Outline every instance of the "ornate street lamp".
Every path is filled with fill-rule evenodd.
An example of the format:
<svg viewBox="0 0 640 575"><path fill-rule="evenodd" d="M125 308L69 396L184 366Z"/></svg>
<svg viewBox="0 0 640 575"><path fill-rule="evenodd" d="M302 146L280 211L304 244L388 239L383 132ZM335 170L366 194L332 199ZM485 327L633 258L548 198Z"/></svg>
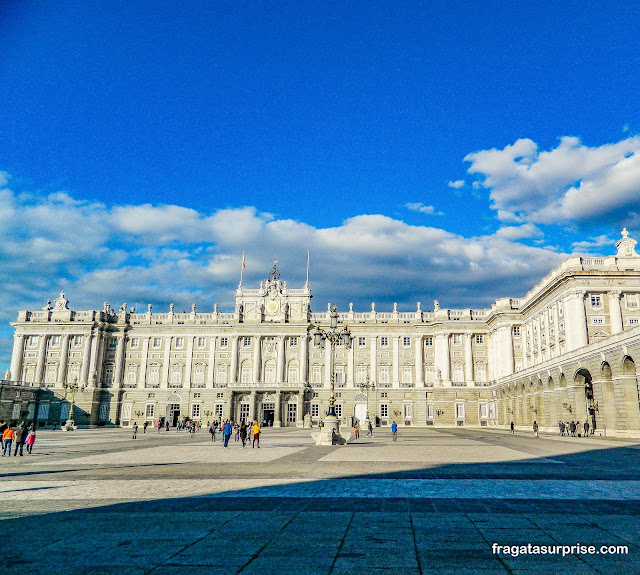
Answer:
<svg viewBox="0 0 640 575"><path fill-rule="evenodd" d="M66 397L67 391L71 391L71 403L69 415L64 428L68 431L76 429L74 418L75 395L77 391L84 392L86 385L78 386L78 379L79 378L75 377L73 383L64 382L62 386L65 390L65 399Z"/></svg>
<svg viewBox="0 0 640 575"><path fill-rule="evenodd" d="M339 437L339 423L335 409L335 383L334 364L335 348L338 344L342 345L348 350L351 346L351 333L347 325L340 328L338 326L338 317L337 307L333 306L330 315L330 329L323 329L318 324L312 333L314 340L314 345L323 349L326 341L329 341L331 346L330 363L330 387L329 408L323 421L323 434L319 441L331 444L334 434Z"/></svg>
<svg viewBox="0 0 640 575"><path fill-rule="evenodd" d="M365 382L358 385L364 392L365 390L367 407L366 416L366 421L370 420L369 399L368 393L370 389L375 391L375 382L370 382L368 375Z"/></svg>

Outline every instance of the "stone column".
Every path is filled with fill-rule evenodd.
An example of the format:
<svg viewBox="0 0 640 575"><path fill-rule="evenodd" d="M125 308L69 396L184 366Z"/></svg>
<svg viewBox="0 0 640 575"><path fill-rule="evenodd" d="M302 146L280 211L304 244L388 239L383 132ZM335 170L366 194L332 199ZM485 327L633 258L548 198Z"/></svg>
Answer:
<svg viewBox="0 0 640 575"><path fill-rule="evenodd" d="M165 343L164 357L163 361L160 388L164 389L168 388L169 375L170 367L170 355L171 349L172 337L164 337Z"/></svg>
<svg viewBox="0 0 640 575"><path fill-rule="evenodd" d="M209 360L207 369L207 373L206 386L211 387L215 386L214 378L215 370L215 354L217 342L217 338L214 336L209 337Z"/></svg>
<svg viewBox="0 0 640 575"><path fill-rule="evenodd" d="M371 337L371 357L370 361L371 367L371 374L370 381L376 383L377 383L377 337Z"/></svg>
<svg viewBox="0 0 640 575"><path fill-rule="evenodd" d="M257 393L255 389L252 389L250 395L250 417L251 421L256 421L257 414L256 405Z"/></svg>
<svg viewBox="0 0 640 575"><path fill-rule="evenodd" d="M550 322L549 313L548 309L544 311L544 318L545 326L544 330L545 336L546 348L545 359L547 360L551 359L551 351Z"/></svg>
<svg viewBox="0 0 640 575"><path fill-rule="evenodd" d="M302 415L303 407L302 393L298 393L296 397L297 397L296 423L296 427L302 427L303 413Z"/></svg>
<svg viewBox="0 0 640 575"><path fill-rule="evenodd" d="M611 335L623 332L623 322L620 298L621 293L618 289L613 291L609 292L609 309L610 317Z"/></svg>
<svg viewBox="0 0 640 575"><path fill-rule="evenodd" d="M184 385L186 388L191 387L192 371L193 358L194 336L189 336L187 339L187 354L185 370Z"/></svg>
<svg viewBox="0 0 640 575"><path fill-rule="evenodd" d="M354 369L355 349L355 345L352 344L348 352L347 370L346 379L346 387L354 387Z"/></svg>
<svg viewBox="0 0 640 575"><path fill-rule="evenodd" d="M139 376L138 387L146 387L146 377L147 365L148 361L149 337L143 337L142 340L142 346L141 361L140 372Z"/></svg>
<svg viewBox="0 0 640 575"><path fill-rule="evenodd" d="M99 340L99 331L98 334L90 333L84 334L84 344L83 355L80 373L80 384L85 385L91 380L95 385L94 374L97 368Z"/></svg>
<svg viewBox="0 0 640 575"><path fill-rule="evenodd" d="M280 384L284 382L285 357L285 349L284 336L279 336L277 344L277 358L276 379L276 383Z"/></svg>
<svg viewBox="0 0 640 575"><path fill-rule="evenodd" d="M42 334L40 336L38 350L38 356L34 384L42 385L44 382L43 380L44 368L46 360L47 343L50 336Z"/></svg>
<svg viewBox="0 0 640 575"><path fill-rule="evenodd" d="M231 339L231 371L229 379L229 382L233 384L237 383L238 379L238 336L234 335Z"/></svg>
<svg viewBox="0 0 640 575"><path fill-rule="evenodd" d="M535 325L537 337L537 350L538 364L544 361L542 350L542 336L541 317L539 314L535 319Z"/></svg>
<svg viewBox="0 0 640 575"><path fill-rule="evenodd" d="M61 339L60 350L60 362L58 371L56 384L60 386L66 381L66 374L68 362L70 334L64 334Z"/></svg>
<svg viewBox="0 0 640 575"><path fill-rule="evenodd" d="M104 360L104 356L106 345L106 337L104 332L99 332L95 339L95 343L97 350L96 356L95 377L95 385L101 387L100 383L102 380L102 373ZM91 376L93 379L93 374Z"/></svg>
<svg viewBox="0 0 640 575"><path fill-rule="evenodd" d="M392 336L391 338L393 342L393 349L392 351L393 355L392 378L392 387L397 388L399 387L400 377L399 378L400 368L399 346L400 336Z"/></svg>
<svg viewBox="0 0 640 575"><path fill-rule="evenodd" d="M514 373L514 356L512 336L512 330L511 326L502 326L497 330L499 346L497 353L499 360L498 377L503 377Z"/></svg>
<svg viewBox="0 0 640 575"><path fill-rule="evenodd" d="M572 351L588 344L588 335L586 321L586 314L584 302L584 290L573 289L566 297L564 301L564 310L566 341L566 351Z"/></svg>
<svg viewBox="0 0 640 575"><path fill-rule="evenodd" d="M560 338L559 321L559 314L557 304L554 308L554 332L556 356L558 356L561 354L559 336Z"/></svg>
<svg viewBox="0 0 640 575"><path fill-rule="evenodd" d="M24 350L24 344L25 336L21 332L20 334L16 333L14 336L14 340L11 363L11 381L22 381L22 369Z"/></svg>
<svg viewBox="0 0 640 575"><path fill-rule="evenodd" d="M307 332L300 337L300 380L302 384L306 384L309 380L308 367L308 339Z"/></svg>
<svg viewBox="0 0 640 575"><path fill-rule="evenodd" d="M520 328L521 330L521 335L523 354L523 369L527 368L529 364L529 361L527 357L527 336L526 325L522 324Z"/></svg>
<svg viewBox="0 0 640 575"><path fill-rule="evenodd" d="M260 382L261 368L261 346L262 336L254 336L254 345L255 345L254 349L253 358L253 382L256 383Z"/></svg>
<svg viewBox="0 0 640 575"><path fill-rule="evenodd" d="M117 388L121 388L123 384L124 361L125 357L125 347L127 339L123 333L117 337L117 346L115 363L114 370L114 378L113 387Z"/></svg>
<svg viewBox="0 0 640 575"><path fill-rule="evenodd" d="M435 367L440 370L442 382L451 382L450 367L450 355L449 342L450 334L445 334L441 333L435 335Z"/></svg>
<svg viewBox="0 0 640 575"><path fill-rule="evenodd" d="M274 423L274 427L282 427L281 410L281 391L276 389L275 396L275 404Z"/></svg>
<svg viewBox="0 0 640 575"><path fill-rule="evenodd" d="M325 376L324 381L326 382L325 386L329 386L331 381L331 345L329 341L326 341L325 348Z"/></svg>
<svg viewBox="0 0 640 575"><path fill-rule="evenodd" d="M416 387L424 387L424 370L423 347L423 336L415 336L415 363L416 383Z"/></svg>
<svg viewBox="0 0 640 575"><path fill-rule="evenodd" d="M474 377L473 372L473 363L472 346L472 342L473 334L466 333L463 335L464 339L464 346L465 368L465 380L468 384L472 382Z"/></svg>

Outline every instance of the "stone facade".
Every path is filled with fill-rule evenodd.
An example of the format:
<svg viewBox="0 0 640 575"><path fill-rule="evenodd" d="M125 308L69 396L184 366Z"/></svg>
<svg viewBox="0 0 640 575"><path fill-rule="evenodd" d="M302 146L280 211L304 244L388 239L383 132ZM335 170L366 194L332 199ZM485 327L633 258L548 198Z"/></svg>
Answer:
<svg viewBox="0 0 640 575"><path fill-rule="evenodd" d="M334 369L337 414L346 422L370 413L381 426L396 420L400 425L473 426L531 426L534 420L548 430L556 429L558 419L588 419L611 434L640 436L640 413L635 361L640 351L640 259L625 229L615 256L600 258L569 257L521 299L501 298L489 309L444 309L435 300L432 311L423 311L419 302L414 311L378 311L354 312L352 308L340 314L340 322L349 326L354 340L350 350L337 346ZM153 313L151 304L145 312L128 309L124 303L117 312L105 303L102 310L72 311L64 294L40 311L21 311L15 323L14 348L8 381L18 385L45 388L51 398L38 411L38 420L51 422L65 418L69 408L68 384L77 383L75 419L85 425L128 425L186 418L208 421L218 418L268 420L275 426L302 426L306 414L316 424L328 407L330 380L330 347L315 348L311 334L316 325L329 326L331 310L312 312L309 282L301 288L290 289L275 265L268 278L255 289L237 286L234 313L199 313L194 303L190 312Z"/></svg>

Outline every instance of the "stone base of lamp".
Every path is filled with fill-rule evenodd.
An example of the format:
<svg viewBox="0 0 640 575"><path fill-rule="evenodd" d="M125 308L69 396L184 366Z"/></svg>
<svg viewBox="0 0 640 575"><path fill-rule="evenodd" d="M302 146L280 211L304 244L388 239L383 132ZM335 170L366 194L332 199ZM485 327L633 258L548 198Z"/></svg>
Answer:
<svg viewBox="0 0 640 575"><path fill-rule="evenodd" d="M74 431L78 428L77 427L74 420L72 419L68 419L65 423L63 427L64 431Z"/></svg>
<svg viewBox="0 0 640 575"><path fill-rule="evenodd" d="M336 416L327 416L323 421L323 427L318 431L311 434L317 446L318 445L345 445L350 438L352 433L350 429L344 432L340 432L339 421Z"/></svg>

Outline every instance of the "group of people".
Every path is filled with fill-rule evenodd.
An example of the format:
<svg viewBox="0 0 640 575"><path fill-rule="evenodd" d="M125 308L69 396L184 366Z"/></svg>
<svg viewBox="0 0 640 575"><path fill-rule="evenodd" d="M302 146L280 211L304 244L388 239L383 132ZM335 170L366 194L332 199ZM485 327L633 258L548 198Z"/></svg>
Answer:
<svg viewBox="0 0 640 575"><path fill-rule="evenodd" d="M586 419L582 425L581 425L579 421L575 421L571 420L573 421L567 422L559 421L558 424L561 437L562 436L581 437L588 437L589 433L593 434L594 432Z"/></svg>
<svg viewBox="0 0 640 575"><path fill-rule="evenodd" d="M215 421L209 425L209 431L212 437L212 441L215 441L216 433L221 432L223 439L223 447L227 449L231 436L235 434L235 441L242 441L242 448L245 448L247 444L252 442L252 448L260 448L260 436L261 426L257 421L251 422L233 423L226 419L224 422Z"/></svg>
<svg viewBox="0 0 640 575"><path fill-rule="evenodd" d="M14 457L18 455L23 456L24 446L26 445L27 453L31 455L36 436L35 424L28 425L23 421L14 429L15 425L13 423L0 420L0 433L3 451L2 456L8 455L11 456L12 446L15 441Z"/></svg>

